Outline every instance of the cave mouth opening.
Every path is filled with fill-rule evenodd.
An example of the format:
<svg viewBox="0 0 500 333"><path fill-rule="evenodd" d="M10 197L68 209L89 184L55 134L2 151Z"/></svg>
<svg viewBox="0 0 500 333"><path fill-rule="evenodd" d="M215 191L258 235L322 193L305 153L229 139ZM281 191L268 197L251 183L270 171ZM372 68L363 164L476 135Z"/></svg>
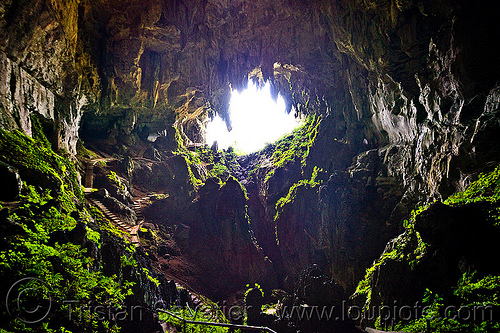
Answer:
<svg viewBox="0 0 500 333"><path fill-rule="evenodd" d="M284 98L278 94L277 98L273 98L271 94L271 87L268 81L261 88L251 81L247 83L247 88L241 91L231 90L231 95L229 109L229 118L231 122L232 131L229 131L223 119L218 115L207 124L206 131L206 140L207 144L212 144L216 140L219 149L225 149L232 147L238 152L242 154L249 154L264 148L266 144L274 142L284 135L289 133L302 124L302 119L294 117L294 112L286 113L286 107Z"/></svg>

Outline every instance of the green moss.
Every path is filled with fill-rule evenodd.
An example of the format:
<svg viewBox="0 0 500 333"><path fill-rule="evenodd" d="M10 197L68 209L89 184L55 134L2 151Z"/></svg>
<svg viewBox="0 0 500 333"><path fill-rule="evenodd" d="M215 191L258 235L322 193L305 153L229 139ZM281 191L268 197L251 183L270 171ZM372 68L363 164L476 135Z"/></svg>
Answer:
<svg viewBox="0 0 500 333"><path fill-rule="evenodd" d="M388 260L394 260L401 259L401 254L395 249L388 252L383 253L383 254L379 259L375 261L373 265L367 269L365 275L364 279L359 282L355 292L354 297L363 295L366 297L366 301L365 306L368 306L371 301L371 284L373 276L376 270Z"/></svg>
<svg viewBox="0 0 500 333"><path fill-rule="evenodd" d="M482 202L486 202L491 203L490 216L500 222L500 211L497 209L500 204L500 164L492 171L488 173L483 173L478 176L478 179L470 184L465 191L455 193L446 199L443 203L450 206L458 207L473 203ZM426 204L415 209L410 213L410 219L403 221L404 228L413 228L415 220L418 216L429 208L430 204Z"/></svg>
<svg viewBox="0 0 500 333"><path fill-rule="evenodd" d="M32 114L30 118L31 119L32 129L32 136L35 141L44 146L51 149L51 145L44 132L43 129L42 125L38 117L33 114Z"/></svg>
<svg viewBox="0 0 500 333"><path fill-rule="evenodd" d="M192 171L192 163L190 159L186 156L184 155L183 157L185 160L187 166L189 177L189 179L193 187L196 188L202 185L203 185L203 181L200 179L196 178L193 172Z"/></svg>
<svg viewBox="0 0 500 333"><path fill-rule="evenodd" d="M122 239L127 243L131 243L128 240L129 234L119 229L107 219L104 215L97 207L91 206L88 210L90 215L94 220L99 227L104 231L106 231L113 235Z"/></svg>
<svg viewBox="0 0 500 333"><path fill-rule="evenodd" d="M430 205L424 205L412 211L408 220L404 220L405 232L395 240L391 250L386 252L367 269L364 279L360 281L353 297L363 296L366 300L365 307L370 305L371 299L371 285L376 269L391 259L406 263L410 270L414 269L426 254L428 245L423 242L419 234L414 228L416 218L428 209ZM474 322L460 322L450 317L442 316L442 312L447 306L440 297L427 290L422 303L429 306L429 312L422 317L408 322L398 323L395 328L398 331L425 331L427 327L427 321L429 321L433 332L486 332L500 328L500 324L496 322L489 324ZM454 289L454 293L459 299L459 303L453 306L490 306L498 311L500 307L500 276L492 276L476 277L474 273L465 273ZM447 205L457 207L479 202L486 202L490 204L490 217L498 222L500 214L498 210L500 194L500 165L492 171L479 175L478 179L470 184L465 191L456 193L443 202Z"/></svg>
<svg viewBox="0 0 500 333"><path fill-rule="evenodd" d="M359 282L355 292L352 297L355 298L360 298L365 300L364 309L366 309L370 306L372 294L371 286L375 272L383 265L390 261L394 261L403 262L412 270L416 267L427 252L428 245L423 241L419 233L411 225L406 231L393 241L392 246L387 250L373 263L371 267L367 268L364 278Z"/></svg>
<svg viewBox="0 0 500 333"><path fill-rule="evenodd" d="M247 288L244 294L244 298L246 302L246 297L248 296L249 292L253 290L254 289L258 289L261 293L262 297L264 297L264 292L262 288L258 283L254 283L254 285L247 284L246 287Z"/></svg>
<svg viewBox="0 0 500 333"><path fill-rule="evenodd" d="M234 176L229 176L228 180L231 179L237 183L239 185L242 192L245 198L245 200L247 200L249 199L247 190L246 189L241 182L237 180ZM223 186L225 183L221 185Z"/></svg>
<svg viewBox="0 0 500 333"><path fill-rule="evenodd" d="M247 175L247 179L251 179L256 175L258 171L262 166L262 164L261 163L257 163L248 173Z"/></svg>
<svg viewBox="0 0 500 333"><path fill-rule="evenodd" d="M420 259L425 255L427 246L421 239L420 234L414 230L415 219L422 213L428 209L429 205L425 205L417 208L410 213L410 218L404 221L406 232L397 239L395 244L396 249L387 254L386 252L376 261L372 267L368 268L364 279L359 284L356 293L366 293L370 280L375 269L389 259L406 260L410 268L414 268ZM453 206L459 206L468 204L474 202L482 201L497 202L500 191L500 165L492 172L480 175L478 180L474 182L464 191L455 194L444 201L445 204ZM410 242L411 237L417 238L417 242Z"/></svg>
<svg viewBox="0 0 500 333"><path fill-rule="evenodd" d="M208 147L205 146L201 147L197 147L195 151L201 162L208 164L212 164L216 163L214 161L214 152Z"/></svg>
<svg viewBox="0 0 500 333"><path fill-rule="evenodd" d="M459 298L458 303L452 304L448 304L440 296L428 289L426 291L421 302L426 309L419 318L414 319L409 322L399 322L395 327L395 331L416 332L420 332L427 331L427 325L430 325L432 332L448 333L449 332L498 332L500 328L500 324L494 315L500 308L499 298L500 288L500 276L489 276L479 279L475 278L475 272L470 273L465 273L458 283L453 293ZM468 309L463 313L474 312L474 320L459 320L458 311Z"/></svg>
<svg viewBox="0 0 500 333"><path fill-rule="evenodd" d="M120 258L121 265L122 267L126 267L130 266L133 267L137 267L137 262L131 255L127 256L128 255L122 255Z"/></svg>
<svg viewBox="0 0 500 333"><path fill-rule="evenodd" d="M91 159L96 159L100 157L95 153L86 148L81 140L78 140L76 147L77 151L77 156L81 157L85 157ZM104 161L100 161L98 162L102 162Z"/></svg>
<svg viewBox="0 0 500 333"><path fill-rule="evenodd" d="M276 204L275 209L276 207L276 214L273 220L277 220L283 210L283 207L289 204L293 203L296 197L297 191L300 187L309 188L314 188L320 185L321 181L317 179L318 174L323 171L323 170L315 166L310 179L304 179L299 181L291 186L286 196L279 199Z"/></svg>
<svg viewBox="0 0 500 333"><path fill-rule="evenodd" d="M454 291L455 295L460 297L466 303L470 305L489 305L497 307L500 307L500 276L489 275L481 278L477 278L477 272L465 272L459 281L457 287Z"/></svg>
<svg viewBox="0 0 500 333"><path fill-rule="evenodd" d="M117 186L119 187L123 194L127 192L127 190L125 186L114 171L110 171L108 175L107 176L109 180Z"/></svg>
<svg viewBox="0 0 500 333"><path fill-rule="evenodd" d="M101 236L99 232L93 230L88 227L86 228L87 234L87 238L91 241L97 244L100 249L100 238Z"/></svg>
<svg viewBox="0 0 500 333"><path fill-rule="evenodd" d="M184 148L180 149L175 153L184 157L188 163L191 169L194 165L200 165L207 169L207 177L216 177L221 180L227 177L227 175L234 174L240 167L237 161L237 154L231 149L225 150L214 153L209 147L198 147L194 153ZM203 185L203 180L196 178L193 173L191 180L197 187Z"/></svg>
<svg viewBox="0 0 500 333"><path fill-rule="evenodd" d="M29 173L33 175L34 170L36 176L32 176L30 180L45 179L50 179L55 181L54 185L56 185L54 197L59 200L66 210L71 211L76 209L72 198L75 197L83 202L84 197L78 179L78 174L74 165L68 158L55 153L42 142L38 142L17 130L11 131L0 130L0 159L20 169L21 174Z"/></svg>
<svg viewBox="0 0 500 333"><path fill-rule="evenodd" d="M173 127L175 132L174 137L175 135L175 140L177 147L175 148L180 149L185 149L184 142L180 133L179 129L177 127Z"/></svg>
<svg viewBox="0 0 500 333"><path fill-rule="evenodd" d="M308 117L303 125L296 129L291 133L278 140L273 146L274 149L271 158L274 167L278 168L282 167L291 162L300 161L301 165L305 166L307 157L308 157L310 148L315 141L321 121L321 116L312 115ZM274 175L274 169L269 171L264 180L267 181ZM268 151L271 147L266 147Z"/></svg>
<svg viewBox="0 0 500 333"><path fill-rule="evenodd" d="M220 179L224 177L223 176L224 174L229 172L227 167L224 164L220 163L215 163L209 171L209 176L212 177L216 177Z"/></svg>
<svg viewBox="0 0 500 333"><path fill-rule="evenodd" d="M497 202L500 197L500 164L492 172L480 174L477 180L470 184L466 190L462 192L459 192L449 197L444 203L452 206L461 205L473 202L484 201Z"/></svg>
<svg viewBox="0 0 500 333"><path fill-rule="evenodd" d="M15 280L28 276L37 277L43 281L42 289L32 289L36 292L40 291L41 300L46 294L43 288L50 286L50 294L53 299L65 299L79 301L73 305L73 312L92 304L105 304L118 307L122 305L126 296L131 294L132 283L120 280L115 276L104 276L100 270L94 268L93 258L87 253L87 249L79 245L70 243L59 244L50 241L52 232L70 229L76 224L75 220L62 210L48 204L52 205L53 201L48 192L37 191L33 186L27 186L23 193L20 206L7 217L22 228L23 232L19 234L5 237L0 250L0 278L9 281ZM83 316L75 319L74 324L83 331L102 328L103 323L94 318ZM68 314L68 310L63 303L53 303L54 307L48 320L64 318ZM9 322L1 324L6 328L24 331L23 323L14 318ZM87 238L95 243L100 243L101 233L87 228ZM44 322L45 327L49 322Z"/></svg>
<svg viewBox="0 0 500 333"><path fill-rule="evenodd" d="M152 282L158 287L160 284L159 280L151 276L151 275L148 269L144 268L143 267L143 271L146 276L148 280Z"/></svg>
<svg viewBox="0 0 500 333"><path fill-rule="evenodd" d="M25 183L20 198L20 202L9 214L7 218L21 228L16 235L6 235L0 245L0 279L7 281L14 281L27 276L37 277L50 287L50 294L53 299L78 301L72 308L73 313L92 304L99 304L120 307L124 304L125 297L131 294L132 283L122 280L116 276L105 276L85 247L69 242L61 244L52 239L55 232L69 230L75 227L77 223L70 213L76 210L75 199L83 200L83 193L79 184L75 166L68 158L53 152L48 144L41 139L42 131L35 134L36 140L30 138L18 131L8 132L0 129L0 159L18 168ZM99 245L103 234L107 232L121 236L120 232L95 208L89 210L79 207L79 214L87 223L87 239ZM81 312L85 315L75 318L73 324L81 331L117 331L117 325L100 321L85 310ZM48 328L50 320L59 322L67 316L69 309L62 303L54 302L50 317L41 324L49 332L53 331ZM2 328L17 331L31 331L19 320L14 318L2 324ZM2 318L7 318L4 310L0 310ZM43 289L39 297L44 298Z"/></svg>

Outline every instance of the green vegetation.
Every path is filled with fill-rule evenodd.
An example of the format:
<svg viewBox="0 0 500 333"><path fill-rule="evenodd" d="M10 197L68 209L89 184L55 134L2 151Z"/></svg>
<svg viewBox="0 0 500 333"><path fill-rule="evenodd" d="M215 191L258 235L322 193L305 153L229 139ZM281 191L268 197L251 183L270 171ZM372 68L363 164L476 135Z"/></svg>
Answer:
<svg viewBox="0 0 500 333"><path fill-rule="evenodd" d="M143 268L143 271L146 275L148 280L152 282L158 287L160 284L160 282L155 278L151 276L149 270L145 268Z"/></svg>
<svg viewBox="0 0 500 333"><path fill-rule="evenodd" d="M411 271L416 268L426 254L428 245L423 242L419 233L415 229L415 220L430 207L426 205L413 210L408 220L404 221L405 232L392 242L392 244L372 266L366 270L365 278L360 281L353 297L361 297L365 299L365 308L370 307L372 290L371 288L372 280L377 269L391 260L406 263ZM399 322L395 327L395 331L402 331L413 332L426 331L428 322L433 332L491 332L500 330L500 325L498 321L489 323L488 320L472 321L458 321L456 313L443 313L449 305L439 296L428 289L423 296L422 304L428 306L427 311L423 313L422 317L409 322ZM454 303L456 309L464 308L471 309L475 306L488 307L497 311L500 307L500 276L489 276L478 277L476 272L466 272L452 291L458 300ZM443 203L450 206L457 207L465 206L473 203L484 202L489 203L490 219L498 226L500 218L499 206L500 192L500 165L488 173L480 174L477 180L471 183L465 191L456 193L448 198ZM377 322L380 324L380 317Z"/></svg>
<svg viewBox="0 0 500 333"><path fill-rule="evenodd" d="M7 243L0 251L0 274L5 281L12 281L29 276L41 279L50 290L38 289L40 299L46 299L48 294L55 299L75 300L79 303L73 305L73 312L94 303L110 305L120 307L127 295L131 294L132 283L121 281L115 276L104 276L101 271L93 269L95 260L87 254L87 249L80 245L69 243L61 243L51 241L51 233L55 231L70 230L76 225L76 221L71 217L49 205L52 199L49 195L37 192L32 186L27 186L28 190L23 197L24 204L9 216L11 221L22 228L22 233L6 238ZM76 319L75 325L84 328L102 328L102 323L91 317L84 317ZM49 320L57 320L67 314L68 309L62 304L57 304L58 308L51 312ZM26 331L32 331L31 327L26 327L20 320L14 319L10 324L10 329ZM87 239L93 242L99 242L101 234L87 227Z"/></svg>
<svg viewBox="0 0 500 333"><path fill-rule="evenodd" d="M41 123L39 117L35 116L35 114L32 114L30 118L31 119L32 129L32 137L36 142L42 146L49 148L51 148L51 145L49 141L45 135L43 131L43 128Z"/></svg>
<svg viewBox="0 0 500 333"><path fill-rule="evenodd" d="M261 293L262 297L264 297L264 292L262 288L258 283L254 283L254 285L253 286L249 284L246 285L247 289L244 294L244 298L245 300L250 291L254 289L258 289Z"/></svg>
<svg viewBox="0 0 500 333"><path fill-rule="evenodd" d="M210 148L206 147L198 147L195 152L199 159L201 164L205 165L208 171L208 177L216 177L222 180L230 174L234 174L240 167L237 161L237 153L230 147L226 150L222 150L214 153Z"/></svg>
<svg viewBox="0 0 500 333"><path fill-rule="evenodd" d="M226 150L219 151L214 153L209 147L197 147L195 151L193 152L187 149L182 145L175 153L184 157L189 167L190 178L193 185L198 186L203 185L205 178L216 177L223 181L230 175L235 173L240 167L237 161L237 155L231 147ZM206 169L206 174L204 175L199 174L196 176L193 171L194 165L201 166L202 169Z"/></svg>
<svg viewBox="0 0 500 333"><path fill-rule="evenodd" d="M185 160L187 166L189 177L191 183L195 188L199 186L203 185L203 181L195 176L192 170L192 163L190 159L186 156L184 155L183 157Z"/></svg>
<svg viewBox="0 0 500 333"><path fill-rule="evenodd" d="M308 117L303 125L296 129L291 133L278 140L275 144L264 148L263 151L269 151L273 147L274 149L271 158L272 163L275 168L280 168L291 162L300 161L301 165L305 166L307 157L308 157L310 148L314 142L318 133L319 126L321 122L321 117L316 115L310 115ZM266 182L274 173L274 168L266 175L265 180Z"/></svg>
<svg viewBox="0 0 500 333"><path fill-rule="evenodd" d="M486 202L490 204L490 209L489 213L491 218L496 221L496 225L500 225L500 164L492 171L488 173L484 173L480 174L477 180L470 184L465 191L456 193L445 200L444 203L451 206L463 206L471 203Z"/></svg>
<svg viewBox="0 0 500 333"><path fill-rule="evenodd" d="M0 129L0 159L16 167L22 172L28 174L28 178L33 182L38 182L45 181L49 184L36 184L39 185L51 185L54 197L58 199L67 211L73 211L75 208L73 197L83 202L83 193L79 184L77 172L73 163L66 158L54 153L44 142L40 143L28 137L18 130L10 131L5 131Z"/></svg>
<svg viewBox="0 0 500 333"><path fill-rule="evenodd" d="M93 230L87 226L86 228L87 238L89 240L95 243L100 249L101 244L100 242L101 234L98 232Z"/></svg>
<svg viewBox="0 0 500 333"><path fill-rule="evenodd" d="M126 193L127 191L125 184L123 184L117 175L114 171L110 171L108 175L107 176L110 181L119 187L122 192L122 193Z"/></svg>
<svg viewBox="0 0 500 333"><path fill-rule="evenodd" d="M130 266L133 267L137 267L137 262L131 255L127 255L125 254L120 257L121 266L124 267ZM149 272L148 273L149 275Z"/></svg>
<svg viewBox="0 0 500 333"><path fill-rule="evenodd" d="M107 276L102 273L101 266L90 252L89 244L95 243L99 247L103 236L122 235L96 208L87 209L81 206L84 199L74 164L66 158L52 151L41 129L35 126L34 135L38 140L33 140L17 130L9 132L0 129L0 159L18 168L24 183L18 203L8 210L3 208L3 237L0 246L0 278L4 283L5 289L24 277L33 277L41 280L31 280L20 285L20 290L30 288L29 296L39 301L52 301L52 309L47 317L37 325L26 324L18 318L8 316L5 307L0 310L0 317L8 319L2 321L2 331L49 332L68 332L68 328L78 331L119 331L115 324L100 320L89 311L84 310L93 305L108 306L119 309L123 307L126 296L132 294L133 283L115 275ZM78 224L76 218L86 225L82 243L75 244L69 241L66 237ZM117 246L123 246L123 251L135 252L134 248L125 248L128 243L117 239ZM133 258L125 257L121 264L136 264ZM70 323L66 320L70 312L79 314ZM61 301L71 300L76 302L69 304Z"/></svg>
<svg viewBox="0 0 500 333"><path fill-rule="evenodd" d="M398 323L395 327L395 331L416 332L425 332L428 324L433 332L441 333L462 332L498 332L500 329L500 323L497 321L492 321L493 315L500 307L500 276L488 276L481 279L475 279L475 272L472 273L465 273L454 290L454 294L460 298L460 305L452 307L443 300L444 299L427 288L422 301L422 305L427 307L421 317L408 323ZM469 315L475 310L476 320L460 320ZM463 314L461 319L459 313Z"/></svg>
<svg viewBox="0 0 500 333"><path fill-rule="evenodd" d="M480 174L477 180L470 184L466 190L462 192L459 192L449 197L444 203L451 206L457 206L475 202L486 201L494 203L497 203L500 198L500 164L492 172Z"/></svg>
<svg viewBox="0 0 500 333"><path fill-rule="evenodd" d="M279 167L283 166L289 162L294 161L298 158L300 158L301 164L304 165L310 149L317 135L320 122L322 117L314 115L308 116L308 117L303 125L296 129L290 134L278 140L275 144L275 148L272 156L271 157L274 166Z"/></svg>
<svg viewBox="0 0 500 333"><path fill-rule="evenodd" d="M271 160L273 167L268 172L265 177L265 181L272 177L276 168L283 167L289 163L300 161L301 165L304 166L310 149L317 135L321 121L321 117L316 115L311 115L306 120L303 125L296 129L291 133L279 139L273 144L268 144L264 149L254 154L262 156L265 155ZM233 175L240 171L241 167L237 161L238 155L231 146L226 150L214 152L208 147L199 147L193 152L186 149L182 143L182 139L179 138L180 142L178 150L174 153L184 156L188 162L191 170L194 164L202 166L208 171L206 177L217 177L222 181L230 175ZM191 178L194 185L199 186L203 184L203 177L198 177L193 174ZM252 178L253 174L262 166L258 163L255 168L249 171L248 176Z"/></svg>
<svg viewBox="0 0 500 333"><path fill-rule="evenodd" d="M89 216L92 218L102 231L106 231L115 236L124 239L125 243L129 243L127 239L129 235L125 232L119 229L107 219L101 211L92 205L88 210Z"/></svg>
<svg viewBox="0 0 500 333"><path fill-rule="evenodd" d="M76 148L77 150L77 156L81 157L85 157L91 159L96 159L100 157L95 153L89 150L85 147L83 142L80 140L78 140ZM98 162L102 162L104 161L100 161Z"/></svg>
<svg viewBox="0 0 500 333"><path fill-rule="evenodd" d="M392 246L382 254L380 258L375 261L373 265L366 270L365 277L359 282L353 297L363 296L366 300L365 305L365 309L370 305L372 293L371 287L372 279L375 273L380 266L385 264L389 261L405 262L412 270L417 265L427 252L427 244L422 241L420 234L412 227L406 229L406 231L393 241Z"/></svg>
<svg viewBox="0 0 500 333"><path fill-rule="evenodd" d="M314 188L320 185L322 181L317 179L319 173L323 172L323 170L315 166L310 179L304 179L299 181L291 186L286 196L279 199L276 204L275 209L276 207L276 214L274 220L278 219L280 214L283 210L284 206L290 203L293 203L296 197L297 191L300 187L307 188Z"/></svg>
<svg viewBox="0 0 500 333"><path fill-rule="evenodd" d="M228 323L228 320L227 320L218 306L207 298L200 295L198 295L205 307L211 310L207 313L203 312L201 308L192 309L188 307L173 307L167 310L175 314L180 317L187 320L207 322L211 322ZM160 312L160 319L166 322L172 323L176 327L178 331L198 333L204 332L217 333L225 333L231 331L227 328L194 324L186 324L184 331L183 321L173 317L168 314ZM239 333L239 330L235 331Z"/></svg>

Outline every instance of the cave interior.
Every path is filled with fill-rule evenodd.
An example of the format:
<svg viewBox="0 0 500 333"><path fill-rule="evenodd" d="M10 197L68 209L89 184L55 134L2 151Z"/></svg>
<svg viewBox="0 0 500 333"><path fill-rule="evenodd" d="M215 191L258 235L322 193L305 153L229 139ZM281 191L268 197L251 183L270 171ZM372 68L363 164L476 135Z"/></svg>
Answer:
<svg viewBox="0 0 500 333"><path fill-rule="evenodd" d="M264 327L270 332L500 332L500 268L497 257L500 222L500 32L494 2L462 0L3 0L0 4L0 276L0 332L186 332L186 320ZM240 103L253 118L236 119L236 98L247 89L266 91L268 100L278 104L283 118L274 117L255 95ZM251 148L224 142L210 131L215 125L233 135L246 131ZM188 324L192 332L207 332L210 326ZM259 138L279 128L284 130L270 139ZM232 332L232 328L212 327L210 332Z"/></svg>

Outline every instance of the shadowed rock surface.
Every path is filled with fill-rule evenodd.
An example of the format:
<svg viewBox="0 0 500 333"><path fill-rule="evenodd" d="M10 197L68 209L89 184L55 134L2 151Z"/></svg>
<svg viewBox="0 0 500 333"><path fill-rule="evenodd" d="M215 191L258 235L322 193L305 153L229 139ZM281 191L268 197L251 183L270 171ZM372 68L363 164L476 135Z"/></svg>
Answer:
<svg viewBox="0 0 500 333"><path fill-rule="evenodd" d="M0 5L0 170L5 187L2 191L2 228L10 238L23 229L11 214L27 202L11 203L34 192L51 194L36 212L37 219L23 222L30 231L50 211L63 214L58 221L87 206L78 184L88 161L82 144L117 161L95 169L95 185L108 191L100 197L131 225L138 219L131 207L133 196L151 198L143 205L148 224L139 232L148 251L142 258L160 274L185 279L219 301L256 281L266 288L282 288L291 294L302 271L313 264L361 303L384 304L393 299L416 301L428 287L452 298L450 289L467 269L483 274L499 274L486 252L494 251L496 194L477 196L461 206L439 204L454 193L464 191L483 172L491 172L499 162L500 45L500 31L493 2L456 1L348 0L326 1L279 0L192 0L79 0L4 0ZM243 89L248 81L270 82L273 96L283 95L288 111L314 119L308 128L285 145L271 144L261 151L241 158L230 153L195 149L205 143L207 122L218 114L231 126L228 110L231 89ZM399 246L419 252L422 239L429 247L419 267L384 257ZM101 251L106 258L103 270L123 274L117 263L121 254L110 240ZM71 241L65 230L50 231L51 245ZM358 291L369 267L373 275L368 278L371 300ZM411 217L412 209L432 204L419 218ZM9 133L23 133L34 139L7 140ZM151 294L148 286L139 281L133 292ZM404 220L414 221L410 232Z"/></svg>

